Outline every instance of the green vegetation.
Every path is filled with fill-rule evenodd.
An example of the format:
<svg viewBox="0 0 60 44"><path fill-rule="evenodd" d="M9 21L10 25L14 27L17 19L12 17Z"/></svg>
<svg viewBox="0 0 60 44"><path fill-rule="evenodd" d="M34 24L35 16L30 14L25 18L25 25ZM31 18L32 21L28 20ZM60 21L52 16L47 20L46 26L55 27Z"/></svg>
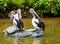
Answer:
<svg viewBox="0 0 60 44"><path fill-rule="evenodd" d="M2 11L6 10L7 4L4 0L0 0L0 11Z"/></svg>
<svg viewBox="0 0 60 44"><path fill-rule="evenodd" d="M39 40L43 43L41 44L60 44L60 18L41 18L41 20L45 23L46 27L44 33L45 31L45 35L43 39L43 37L39 38L37 38L37 40ZM13 44L13 40L15 40L14 37L10 38L11 37L4 37L3 33L2 33L4 29L5 29L10 26L11 26L11 25L9 21L9 19L0 19L0 44ZM18 44L29 44L33 44L34 39L36 39L36 38L20 38L17 40L15 41L18 41ZM25 30L26 29L30 28L34 28L33 27L31 23L31 19L23 19L24 25ZM42 40L43 41L40 40L41 38ZM21 43L19 43L19 42L20 42Z"/></svg>
<svg viewBox="0 0 60 44"><path fill-rule="evenodd" d="M37 11L43 15L49 13L48 15L51 14L54 16L56 16L57 15L59 10L60 10L60 0L41 0L37 1L34 5L34 8L37 10L39 10Z"/></svg>
<svg viewBox="0 0 60 44"><path fill-rule="evenodd" d="M44 17L49 16L49 17L54 16L52 17L57 16L55 17L60 16L60 0L0 0L0 18L7 18L9 12L13 10L15 11L16 9L20 8L22 11L22 16L26 18L27 17L31 17L30 13L29 15L29 10L30 8L34 8L35 10L39 15L40 16ZM36 40L40 39L39 40L42 39L44 40L40 41L43 43L41 44L60 44L60 18L41 18L41 20L45 23L46 27L44 33L45 31L45 37L42 38L37 38L38 39ZM5 37L2 32L4 32L2 31L13 24L10 24L9 19L0 19L0 44L14 44L13 41L14 39L15 41L14 37L10 38L11 37ZM35 39L37 39L35 38L18 38L20 39L16 41L18 41L18 44L32 44L34 40ZM31 19L23 19L24 25L25 30L26 29L30 28L34 28L33 27L31 23Z"/></svg>
<svg viewBox="0 0 60 44"><path fill-rule="evenodd" d="M0 0L0 18L6 17L10 11L18 9L19 8L22 9L22 12L24 15L23 16L26 16L29 17L29 13L27 12L30 8L34 8L39 15L39 16L49 16L50 17L50 16L60 16L60 0ZM8 10L10 10L8 11ZM3 13L1 14L1 13ZM24 11L24 12L23 11ZM26 13L26 14L25 14ZM28 14L28 15L27 15Z"/></svg>

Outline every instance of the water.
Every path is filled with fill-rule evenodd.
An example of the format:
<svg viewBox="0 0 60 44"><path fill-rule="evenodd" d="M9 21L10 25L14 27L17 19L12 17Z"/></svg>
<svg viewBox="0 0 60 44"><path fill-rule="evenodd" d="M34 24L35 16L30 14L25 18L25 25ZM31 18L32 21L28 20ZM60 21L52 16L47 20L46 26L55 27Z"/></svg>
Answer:
<svg viewBox="0 0 60 44"><path fill-rule="evenodd" d="M38 38L28 37L23 38L19 37L6 37L2 35L3 30L8 27L10 26L9 21L9 19L3 19L1 20L0 18L1 23L0 21L0 44L37 44L35 43L40 44L60 44L60 18L43 18L42 20L45 22L46 26L45 30L44 33L45 31L45 36L43 37ZM33 27L31 23L31 19L23 19L24 25L26 29L32 28ZM35 42L34 43L34 41L35 41Z"/></svg>
<svg viewBox="0 0 60 44"><path fill-rule="evenodd" d="M17 37L7 37L6 40L7 38L10 43L8 44L45 44L45 38L43 37L33 38L35 37L27 37L21 38L23 37L19 37L15 36ZM5 43L7 44L7 42Z"/></svg>

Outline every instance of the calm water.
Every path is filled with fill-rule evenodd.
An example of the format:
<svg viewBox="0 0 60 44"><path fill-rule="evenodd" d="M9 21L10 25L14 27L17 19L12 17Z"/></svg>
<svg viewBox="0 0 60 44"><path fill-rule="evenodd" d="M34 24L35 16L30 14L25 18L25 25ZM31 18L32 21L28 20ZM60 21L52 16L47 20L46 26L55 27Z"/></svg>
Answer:
<svg viewBox="0 0 60 44"><path fill-rule="evenodd" d="M7 37L3 36L3 35L2 33L4 29L10 26L9 23L9 19L0 19L1 23L0 21L0 44L60 44L60 18L43 18L45 19L41 19L45 22L46 26L45 30L44 33L45 31L45 36L43 37L38 38L28 37L23 38L19 37ZM26 29L33 28L32 24L31 23L31 19L23 19L24 25Z"/></svg>
<svg viewBox="0 0 60 44"><path fill-rule="evenodd" d="M5 43L8 44L9 41L9 43L10 44L45 44L45 38L43 37L36 38L30 37L24 37L26 38L18 37L6 37L4 38L8 40L8 42Z"/></svg>

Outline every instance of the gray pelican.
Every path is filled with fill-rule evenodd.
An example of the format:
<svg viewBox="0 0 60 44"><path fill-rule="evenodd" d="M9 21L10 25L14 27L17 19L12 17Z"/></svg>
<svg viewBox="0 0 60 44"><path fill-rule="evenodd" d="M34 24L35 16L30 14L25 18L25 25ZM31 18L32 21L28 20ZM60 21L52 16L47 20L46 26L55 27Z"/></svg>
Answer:
<svg viewBox="0 0 60 44"><path fill-rule="evenodd" d="M39 16L38 15L34 10L35 9L30 8L29 12L31 13L33 17L32 20L32 24L34 28L40 30L44 30L45 26L45 24L41 21Z"/></svg>

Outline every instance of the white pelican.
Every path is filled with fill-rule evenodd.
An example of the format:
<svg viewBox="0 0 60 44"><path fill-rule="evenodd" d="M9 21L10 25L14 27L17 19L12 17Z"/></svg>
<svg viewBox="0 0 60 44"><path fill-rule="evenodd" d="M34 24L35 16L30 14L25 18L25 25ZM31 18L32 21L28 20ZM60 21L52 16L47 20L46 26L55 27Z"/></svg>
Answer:
<svg viewBox="0 0 60 44"><path fill-rule="evenodd" d="M24 28L23 24L24 25L22 20L21 9L18 9L16 14L19 16L17 18L19 19L15 19L17 22L17 27L21 30L23 30L23 26Z"/></svg>
<svg viewBox="0 0 60 44"><path fill-rule="evenodd" d="M23 27L23 23L21 19L22 19L21 10L19 8L16 12L16 15L14 11L11 11L9 14L9 16L14 25L15 26L16 26L20 29L24 28Z"/></svg>
<svg viewBox="0 0 60 44"><path fill-rule="evenodd" d="M45 26L45 24L41 21L39 16L38 15L34 10L35 9L30 8L29 12L31 13L33 17L32 20L32 24L34 28L40 30L44 30Z"/></svg>
<svg viewBox="0 0 60 44"><path fill-rule="evenodd" d="M10 17L11 21L13 24L13 26L9 27L4 31L3 32L8 34L12 34L17 32L18 31L23 31L23 23L21 19L22 18L21 14L21 10L19 8L16 13L13 11L10 12L8 16Z"/></svg>

